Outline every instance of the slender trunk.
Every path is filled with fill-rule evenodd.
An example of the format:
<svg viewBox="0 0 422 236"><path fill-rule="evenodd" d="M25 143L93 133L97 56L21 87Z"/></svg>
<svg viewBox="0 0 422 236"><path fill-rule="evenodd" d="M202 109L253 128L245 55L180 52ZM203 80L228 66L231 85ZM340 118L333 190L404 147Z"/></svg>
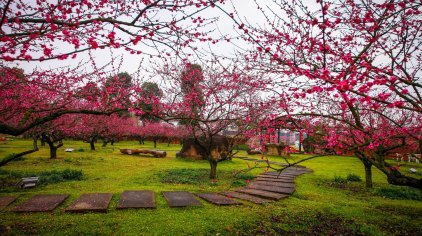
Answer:
<svg viewBox="0 0 422 236"><path fill-rule="evenodd" d="M109 142L104 141L102 145L102 147L106 147L108 143Z"/></svg>
<svg viewBox="0 0 422 236"><path fill-rule="evenodd" d="M363 161L364 166L365 170L366 187L367 188L373 188L372 175L372 163L371 163L367 161Z"/></svg>
<svg viewBox="0 0 422 236"><path fill-rule="evenodd" d="M12 161L18 158L31 153L38 151L38 146L36 149L35 146L33 150L30 150L26 151L16 154L14 154L1 160L0 161L0 167L5 165L11 161Z"/></svg>
<svg viewBox="0 0 422 236"><path fill-rule="evenodd" d="M50 147L50 159L57 159L57 150L58 148L53 145L49 145Z"/></svg>
<svg viewBox="0 0 422 236"><path fill-rule="evenodd" d="M90 142L90 146L91 150L95 150L95 139L91 139Z"/></svg>
<svg viewBox="0 0 422 236"><path fill-rule="evenodd" d="M112 139L110 143L113 147L115 141L113 140Z"/></svg>
<svg viewBox="0 0 422 236"><path fill-rule="evenodd" d="M209 178L212 179L216 179L217 177L217 166L218 162L213 160L208 159L211 161L209 161L210 165L210 174Z"/></svg>
<svg viewBox="0 0 422 236"><path fill-rule="evenodd" d="M44 147L46 142L45 141L41 139L41 146Z"/></svg>
<svg viewBox="0 0 422 236"><path fill-rule="evenodd" d="M154 148L158 147L157 146L157 140L155 139L153 140L154 144Z"/></svg>

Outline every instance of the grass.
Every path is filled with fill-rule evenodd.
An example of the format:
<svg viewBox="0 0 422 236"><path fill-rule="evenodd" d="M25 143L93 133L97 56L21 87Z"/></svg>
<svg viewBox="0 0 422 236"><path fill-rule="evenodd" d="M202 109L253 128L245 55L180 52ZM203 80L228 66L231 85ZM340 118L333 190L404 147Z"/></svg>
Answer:
<svg viewBox="0 0 422 236"><path fill-rule="evenodd" d="M392 199L379 193L393 187L387 184L385 175L374 169L373 177L375 187L373 191L367 191L362 187L365 183L345 181L343 189L331 184L336 176L346 179L349 174L364 177L363 167L358 159L350 157L324 157L308 161L302 164L314 170L313 173L300 176L296 181L296 192L287 199L262 206L244 202L243 206L218 207L201 200L204 206L184 209L169 208L162 195L162 191L184 190L194 192L209 192L226 191L245 184L252 176L263 172L257 169L234 177L232 173L245 168L249 162L237 158L218 164L218 181L209 181L207 177L209 166L208 161L192 161L175 158L175 153L181 149L180 145L161 144L158 148L167 151L167 158L154 158L150 156L121 155L118 148L152 148L153 144L148 142L143 146L134 141L127 141L103 148L97 145L97 151L90 151L88 144L75 141L64 141L65 146L58 150L59 159L49 160L47 147L25 157L22 161L12 162L0 169L0 196L19 196L13 207L36 194L55 193L67 193L71 195L64 203L51 213L42 213L20 214L7 211L0 211L0 234L87 235L229 235L237 234L246 235L342 234L347 235L380 235L391 234L422 235L422 202L409 198ZM65 213L64 209L82 193L106 192L114 194L107 214L96 213L78 214ZM83 177L79 180L43 184L35 188L23 190L17 188L11 183L20 177L54 171L62 174L66 169L82 171ZM157 210L115 210L119 196L125 190L154 190L157 194ZM0 145L0 159L13 152L17 153L31 147L31 141L15 140ZM400 188L399 192L415 191L418 195L421 191L409 188ZM283 162L283 158L270 156L270 161ZM303 159L307 155L292 155L293 160ZM64 148L75 148L74 152L68 153L64 152ZM422 164L415 166L418 172L422 171ZM246 156L245 151L240 151L238 156Z"/></svg>

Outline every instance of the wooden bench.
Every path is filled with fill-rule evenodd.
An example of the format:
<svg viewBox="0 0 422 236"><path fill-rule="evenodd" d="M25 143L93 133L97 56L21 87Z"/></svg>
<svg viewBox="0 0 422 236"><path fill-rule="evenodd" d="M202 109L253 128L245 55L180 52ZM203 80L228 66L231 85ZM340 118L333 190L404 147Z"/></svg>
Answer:
<svg viewBox="0 0 422 236"><path fill-rule="evenodd" d="M39 177L29 177L25 178L22 178L17 184L19 187L24 189L29 188L35 187L38 183L39 179Z"/></svg>
<svg viewBox="0 0 422 236"><path fill-rule="evenodd" d="M158 158L159 157L166 157L166 153L165 151L157 150L139 149L120 149L120 152L124 154L130 154L128 155L137 154L149 154L153 155L153 156Z"/></svg>

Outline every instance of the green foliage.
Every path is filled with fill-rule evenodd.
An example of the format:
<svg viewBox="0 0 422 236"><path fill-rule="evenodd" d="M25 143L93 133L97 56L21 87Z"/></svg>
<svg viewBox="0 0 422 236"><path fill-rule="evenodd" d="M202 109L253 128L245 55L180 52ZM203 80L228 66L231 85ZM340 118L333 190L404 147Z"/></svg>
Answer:
<svg viewBox="0 0 422 236"><path fill-rule="evenodd" d="M347 181L350 182L362 182L362 180L360 176L353 173L349 173L346 178Z"/></svg>
<svg viewBox="0 0 422 236"><path fill-rule="evenodd" d="M412 200L422 201L422 190L421 190L414 188L408 187L404 187L388 185L388 186L375 189L375 193L380 196L391 199L395 199Z"/></svg>
<svg viewBox="0 0 422 236"><path fill-rule="evenodd" d="M333 180L333 183L336 184L346 184L348 180L346 178L339 176L335 176Z"/></svg>
<svg viewBox="0 0 422 236"><path fill-rule="evenodd" d="M80 148L76 151L80 152L84 152L86 150L84 148Z"/></svg>
<svg viewBox="0 0 422 236"><path fill-rule="evenodd" d="M67 181L78 180L82 180L83 176L83 172L80 170L76 170L66 169L62 171L55 171L57 170L41 172L40 177L40 184L57 183Z"/></svg>

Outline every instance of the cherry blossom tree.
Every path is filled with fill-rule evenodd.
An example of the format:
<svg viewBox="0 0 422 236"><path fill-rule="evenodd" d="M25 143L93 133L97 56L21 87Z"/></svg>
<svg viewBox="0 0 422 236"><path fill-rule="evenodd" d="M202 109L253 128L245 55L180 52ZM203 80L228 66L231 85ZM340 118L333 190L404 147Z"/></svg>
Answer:
<svg viewBox="0 0 422 236"><path fill-rule="evenodd" d="M404 141L393 144L401 135L420 143L421 135L414 131L420 130L422 110L420 68L421 70L421 3L417 1L379 1L375 2L342 0L338 1L325 1L319 0L313 3L297 0L279 0L267 5L261 1L256 1L257 6L267 20L265 25L253 25L234 18L244 39L254 44L254 49L240 55L250 67L258 71L265 71L273 75L272 90L277 94L279 107L286 117L293 116L303 116L312 117L318 120L325 119L331 124L332 130L328 137L328 145L336 144L335 140L348 141L348 149L353 151L364 165L367 178L367 187L371 187L371 167L374 166L386 174L389 182L393 184L421 187L421 181L401 174L398 170L385 161L386 154L399 146L407 145Z"/></svg>
<svg viewBox="0 0 422 236"><path fill-rule="evenodd" d="M157 69L157 73L169 83L165 86L169 89L163 93L168 95L163 101L163 106L162 118L168 120L176 120L185 125L187 131L189 131L188 137L192 137L200 149L199 151L210 162L210 179L215 179L217 176L217 168L218 162L224 161L231 157L231 150L233 145L221 140L221 134L227 127L235 125L239 130L239 134L246 129L247 125L253 121L255 116L265 111L264 107L259 107L260 101L259 91L264 87L263 83L259 77L252 77L245 74L241 68L237 68L234 61L233 64L228 63L224 67L221 59L215 59L209 64L200 66L186 62L167 64ZM223 148L224 145L231 147L227 148Z"/></svg>

